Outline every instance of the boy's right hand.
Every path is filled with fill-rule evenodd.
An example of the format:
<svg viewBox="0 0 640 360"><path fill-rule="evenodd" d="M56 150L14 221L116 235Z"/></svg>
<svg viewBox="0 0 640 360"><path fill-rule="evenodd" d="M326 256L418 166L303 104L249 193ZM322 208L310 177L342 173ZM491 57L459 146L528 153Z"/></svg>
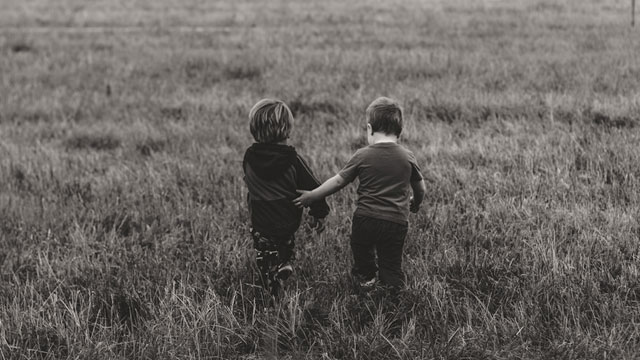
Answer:
<svg viewBox="0 0 640 360"><path fill-rule="evenodd" d="M306 207L311 205L315 200L311 194L311 191L303 190L295 190L301 195L297 198L293 200L294 205L300 208Z"/></svg>

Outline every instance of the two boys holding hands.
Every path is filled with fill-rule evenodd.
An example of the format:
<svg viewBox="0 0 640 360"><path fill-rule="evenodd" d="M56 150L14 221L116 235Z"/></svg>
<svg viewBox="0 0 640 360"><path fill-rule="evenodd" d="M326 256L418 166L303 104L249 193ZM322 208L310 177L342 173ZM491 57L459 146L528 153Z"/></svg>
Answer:
<svg viewBox="0 0 640 360"><path fill-rule="evenodd" d="M256 141L245 153L243 166L248 192L248 202L251 220L251 232L257 254L257 261L263 285L276 295L282 283L294 271L291 262L294 258L294 235L300 224L304 207L310 207L311 225L318 230L324 229L324 219L330 210L324 199L358 178L357 207L352 218L351 247L353 258L352 274L361 286L369 287L376 283L376 274L383 285L398 289L404 285L404 275L401 268L403 247L408 228L408 213L418 211L426 190L422 175L413 153L397 143L403 127L402 110L397 102L388 98L382 97L373 101L366 109L368 146L359 149L336 175L321 184L314 175L305 161L287 141L293 124L293 116L287 105L278 100L262 99L250 111L250 131Z"/></svg>

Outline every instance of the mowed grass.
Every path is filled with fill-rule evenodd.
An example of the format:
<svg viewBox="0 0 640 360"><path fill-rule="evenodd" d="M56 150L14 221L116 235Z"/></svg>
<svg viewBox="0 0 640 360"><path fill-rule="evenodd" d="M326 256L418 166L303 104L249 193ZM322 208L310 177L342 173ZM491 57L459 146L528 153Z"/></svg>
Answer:
<svg viewBox="0 0 640 360"><path fill-rule="evenodd" d="M260 359L264 358L313 359L536 359L635 358L640 348L640 166L640 70L638 29L629 28L629 3L624 1L387 1L185 1L33 1L4 3L0 24L0 359ZM407 122L402 142L415 153L427 179L428 192L421 212L411 216L403 263L409 283L396 302L379 291L359 295L350 281L349 220L355 204L355 185L331 197L327 231L318 236L299 231L296 270L280 303L270 309L256 285L241 164L244 151L252 142L246 118L250 107L262 97L277 97L289 103L297 118L291 140L322 180L332 176L364 141L364 108L382 94L402 101Z"/></svg>

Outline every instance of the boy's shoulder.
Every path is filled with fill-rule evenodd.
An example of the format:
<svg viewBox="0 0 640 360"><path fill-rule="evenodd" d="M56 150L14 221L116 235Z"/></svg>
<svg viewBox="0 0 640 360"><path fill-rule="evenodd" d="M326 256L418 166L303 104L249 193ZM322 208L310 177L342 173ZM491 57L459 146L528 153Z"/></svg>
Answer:
<svg viewBox="0 0 640 360"><path fill-rule="evenodd" d="M283 172L290 167L297 164L299 157L294 147L286 145L265 143L253 143L246 151L243 160L243 169L249 167L258 174L261 178L272 178Z"/></svg>
<svg viewBox="0 0 640 360"><path fill-rule="evenodd" d="M415 156L412 150L411 150L405 146L401 144L399 144L399 147L407 154L411 157L415 157Z"/></svg>
<svg viewBox="0 0 640 360"><path fill-rule="evenodd" d="M414 156L413 152L402 144L394 143L388 142L390 143L379 143L371 145L368 145L359 149L355 152L353 156L377 156L381 152L386 152L390 151L395 152L399 154L406 155L412 157Z"/></svg>

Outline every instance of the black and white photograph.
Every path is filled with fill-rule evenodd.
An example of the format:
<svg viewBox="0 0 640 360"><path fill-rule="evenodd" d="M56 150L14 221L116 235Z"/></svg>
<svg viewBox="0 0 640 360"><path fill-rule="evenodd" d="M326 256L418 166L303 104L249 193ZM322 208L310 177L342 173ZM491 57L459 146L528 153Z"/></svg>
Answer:
<svg viewBox="0 0 640 360"><path fill-rule="evenodd" d="M453 360L640 359L640 29L633 0L0 0L0 360L61 359L121 360L226 359L253 360Z"/></svg>

